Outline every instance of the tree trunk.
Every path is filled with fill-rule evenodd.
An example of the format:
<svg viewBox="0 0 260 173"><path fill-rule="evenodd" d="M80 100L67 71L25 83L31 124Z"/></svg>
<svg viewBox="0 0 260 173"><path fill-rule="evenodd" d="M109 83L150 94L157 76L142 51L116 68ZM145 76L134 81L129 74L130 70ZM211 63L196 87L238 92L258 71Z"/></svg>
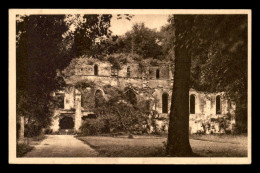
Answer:
<svg viewBox="0 0 260 173"><path fill-rule="evenodd" d="M171 107L169 124L168 137L167 151L170 156L192 156L192 150L189 141L189 88L190 72L191 60L185 48L176 48L175 55L175 61L174 82L172 96L172 102Z"/></svg>
<svg viewBox="0 0 260 173"><path fill-rule="evenodd" d="M179 34L186 30L186 31L191 28L187 22L183 22L188 18L178 16L178 21L174 16L175 34L176 38L175 57L174 62L175 66L174 75L174 80L172 96L171 108L170 112L168 133L167 152L168 155L173 156L185 157L193 155L189 140L189 92L190 86L189 84L190 80L190 76L191 58L187 48L185 44L178 38Z"/></svg>

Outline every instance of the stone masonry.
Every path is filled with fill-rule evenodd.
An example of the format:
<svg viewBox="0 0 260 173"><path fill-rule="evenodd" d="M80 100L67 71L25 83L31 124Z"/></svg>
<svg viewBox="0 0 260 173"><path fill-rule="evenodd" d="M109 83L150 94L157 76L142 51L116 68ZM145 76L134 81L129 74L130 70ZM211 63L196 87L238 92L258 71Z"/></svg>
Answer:
<svg viewBox="0 0 260 173"><path fill-rule="evenodd" d="M55 110L52 127L51 127L54 132L61 130L60 122L63 117L72 117L74 124L74 130L79 132L79 127L81 126L82 118L93 114L91 109L95 93L100 92L106 100L108 96L103 89L109 85L125 91L131 91L137 97L137 103L140 98L151 101L151 107L159 113L159 118L156 122L159 129L164 128L164 131L167 131L168 117L170 111L173 82L173 77L170 63L162 63L155 66L150 65L140 66L140 63L136 62L121 64L121 69L113 69L113 65L107 61L102 61L90 58L83 57L74 60L63 72L65 81L67 85L66 89L63 91L57 91L54 96L58 94L63 95L63 106ZM206 133L224 133L223 129L221 129L220 124L217 120L220 119L228 120L230 130L235 123L234 117L235 103L231 103L225 96L224 93L209 93L199 92L190 88L190 133L199 133L203 131ZM76 82L85 81L95 83L95 88L87 87L85 92L90 94L83 96L83 94L75 88ZM84 105L82 100L85 100ZM167 120L159 119L164 118Z"/></svg>

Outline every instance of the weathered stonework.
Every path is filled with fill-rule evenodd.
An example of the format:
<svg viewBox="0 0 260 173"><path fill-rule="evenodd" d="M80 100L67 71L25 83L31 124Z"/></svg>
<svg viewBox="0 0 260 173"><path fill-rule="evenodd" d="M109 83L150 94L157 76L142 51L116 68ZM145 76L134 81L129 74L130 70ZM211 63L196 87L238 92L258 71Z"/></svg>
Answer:
<svg viewBox="0 0 260 173"><path fill-rule="evenodd" d="M72 63L63 72L65 81L68 86L64 91L64 107L58 111L56 109L55 113L58 118L54 119L52 128L54 132L60 129L57 124L64 115L73 117L74 123L74 130L78 132L83 118L93 113L95 94L98 90L106 100L111 96L107 94L110 85L111 86L123 91L131 90L135 94L137 101L144 100L150 101L150 107L159 113L155 120L156 128L167 133L168 123L168 116L170 111L173 82L173 77L170 63L162 63L155 66L149 65L141 66L140 63L136 62L121 64L121 69L114 69L112 64L107 61L101 61L89 58L79 58ZM194 104L193 112L190 115L190 133L198 133L202 132L207 133L225 133L214 120L219 118L226 119L227 114L232 117L229 120L231 125L235 123L234 116L235 104L228 102L223 93L208 93L198 92L192 89L191 89L189 94L195 97L195 102L190 104ZM83 89L80 90L76 88L77 83L85 81L95 84L95 86L87 86ZM216 113L216 97L220 95L220 113Z"/></svg>

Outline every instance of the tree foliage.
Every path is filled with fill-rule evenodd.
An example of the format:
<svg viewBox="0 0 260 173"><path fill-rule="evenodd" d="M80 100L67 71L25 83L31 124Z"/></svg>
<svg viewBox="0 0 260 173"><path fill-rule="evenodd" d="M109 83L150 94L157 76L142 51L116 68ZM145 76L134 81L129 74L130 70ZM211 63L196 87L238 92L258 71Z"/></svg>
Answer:
<svg viewBox="0 0 260 173"><path fill-rule="evenodd" d="M167 152L173 156L188 156L193 154L189 142L188 131L189 133L189 103L189 88L192 87L198 90L213 92L218 92L223 91L237 104L236 113L237 120L243 120L237 122L237 125L245 124L238 128L246 128L247 106L247 15L175 15L173 18L173 26L175 34L175 43L174 41L175 55L174 61L175 63L174 80L173 93L170 116ZM190 71L191 65L193 69Z"/></svg>
<svg viewBox="0 0 260 173"><path fill-rule="evenodd" d="M164 59L168 59L172 61L173 62L175 56L174 53L175 34L175 30L173 24L173 16L171 15L169 15L168 20L168 24L162 26L159 32L160 38L161 39L160 41L163 54L164 58Z"/></svg>
<svg viewBox="0 0 260 173"><path fill-rule="evenodd" d="M180 42L174 42L174 46L185 47L190 55L191 57L191 79L190 87L191 87L199 91L214 92L220 92L224 91L229 98L236 103L236 114L238 129L241 132L246 132L247 120L247 74L247 49L248 45L247 38L247 15L186 15L186 18L191 18L192 24L191 28L185 29L177 36ZM175 28L174 24L169 24L168 27ZM185 25L185 21L181 22ZM167 39L165 45L168 42Z"/></svg>
<svg viewBox="0 0 260 173"><path fill-rule="evenodd" d="M145 23L137 23L133 25L132 30L126 32L123 36L119 36L115 35L111 37L104 42L102 43L105 48L106 46L105 53L107 54L120 53L124 53L137 54L141 56L145 59L147 58L162 59L164 58L163 54L160 39L161 41L161 35L156 31L148 28L143 24Z"/></svg>
<svg viewBox="0 0 260 173"><path fill-rule="evenodd" d="M94 56L98 55L103 52L104 47L102 45L105 39L110 37L111 35L111 31L109 30L110 26L110 21L112 17L112 15L102 15L95 14L91 15L77 15L75 16L79 21L76 26L75 30L72 34L73 39L72 50L72 54L77 57L83 55L87 55ZM72 19L75 20L75 18Z"/></svg>
<svg viewBox="0 0 260 173"><path fill-rule="evenodd" d="M17 115L27 117L27 124L32 124L41 127L46 127L50 123L52 99L50 95L51 92L63 86L64 83L62 79L56 76L56 70L65 67L69 61L68 56L62 51L61 46L63 35L68 29L67 25L64 22L64 16L60 15L55 16L41 15L32 15L28 16L19 16L17 23L17 28L16 32L17 38L16 46L17 58L16 56L17 64Z"/></svg>
<svg viewBox="0 0 260 173"><path fill-rule="evenodd" d="M17 40L17 107L18 116L26 116L29 123L35 124L41 128L50 125L51 117L55 102L50 94L52 92L61 89L65 86L64 80L61 76L57 76L57 70L61 70L65 68L74 57L84 54L91 55L98 54L100 50L100 44L96 44L105 37L109 37L112 31L109 31L111 15L67 15L30 15L28 16L17 16L17 28L16 32Z"/></svg>
<svg viewBox="0 0 260 173"><path fill-rule="evenodd" d="M192 87L196 89L200 88L212 92L219 92L224 91L229 98L236 103L236 113L237 127L240 132L246 132L247 128L247 78L248 80L247 67L247 49L248 45L247 38L247 15L220 15L218 16L196 16L194 25L198 27L192 32L200 33L201 45L194 48L194 52L192 58ZM201 28L202 24L208 27ZM200 54L198 50L200 50Z"/></svg>
<svg viewBox="0 0 260 173"><path fill-rule="evenodd" d="M124 38L122 38L124 43L124 51L129 51L140 55L144 58L149 58L160 59L162 55L161 47L159 42L160 40L160 35L154 30L145 27L144 23L139 23L141 24L136 23L138 24L133 25L132 30L126 33Z"/></svg>

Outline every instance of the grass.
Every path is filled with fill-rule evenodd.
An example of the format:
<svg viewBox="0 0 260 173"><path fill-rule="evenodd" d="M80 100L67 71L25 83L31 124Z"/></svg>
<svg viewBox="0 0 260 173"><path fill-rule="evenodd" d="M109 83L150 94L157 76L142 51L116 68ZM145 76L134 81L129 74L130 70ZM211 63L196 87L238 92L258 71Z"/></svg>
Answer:
<svg viewBox="0 0 260 173"><path fill-rule="evenodd" d="M193 151L207 157L246 157L247 155L247 146L248 140L247 135L193 135L189 138L191 139L190 141Z"/></svg>
<svg viewBox="0 0 260 173"><path fill-rule="evenodd" d="M192 135L191 134L190 139L192 139L206 141L208 141L224 143L241 144L246 145L247 143L247 136L246 134L236 135L217 134L213 135L194 135L196 134Z"/></svg>
<svg viewBox="0 0 260 173"><path fill-rule="evenodd" d="M161 157L165 156L163 146L163 142L162 138L136 138L130 139L126 137L115 137L93 136L89 136L87 137L76 137L80 140L81 140L97 151L98 151L100 157Z"/></svg>
<svg viewBox="0 0 260 173"><path fill-rule="evenodd" d="M119 136L115 137L103 136L78 136L77 139L81 140L97 151L99 153L98 157L165 157L165 148L163 142L166 142L166 137L150 136L136 136L132 139L127 138L127 136ZM235 135L192 135L190 139L191 146L194 152L200 156L205 157L247 157L247 136L243 135L233 136Z"/></svg>

